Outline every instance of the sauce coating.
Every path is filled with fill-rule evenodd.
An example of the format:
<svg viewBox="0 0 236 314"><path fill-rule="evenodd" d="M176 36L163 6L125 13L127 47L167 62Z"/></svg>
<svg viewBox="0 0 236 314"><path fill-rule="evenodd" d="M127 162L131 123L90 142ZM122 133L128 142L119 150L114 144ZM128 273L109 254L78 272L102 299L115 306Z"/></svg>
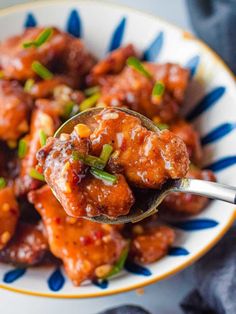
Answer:
<svg viewBox="0 0 236 314"><path fill-rule="evenodd" d="M30 192L29 199L35 206L42 218L47 231L50 249L55 256L62 259L66 272L75 285L78 285L87 279L92 279L98 277L99 273L98 268L106 265L105 269L110 271L115 262L117 261L127 244L125 240L121 235L115 226L94 223L86 220L68 217L60 204L53 195L49 187L45 186L38 190Z"/></svg>
<svg viewBox="0 0 236 314"><path fill-rule="evenodd" d="M137 187L146 188L159 188L169 178L177 178L184 177L188 169L189 160L187 151L184 142L172 133L167 130L157 133L149 131L142 125L139 119L119 110L111 109L104 109L94 117L95 124L93 132L88 131L85 137L81 137L81 129L86 130L86 126L78 125L79 135L76 128L71 134L63 135L65 140L50 138L46 146L39 151L37 157L40 164L43 168L45 178L66 211L70 215L76 217L86 216L91 217L103 214L112 218L128 214L134 202L134 197L132 191L127 182ZM77 153L83 156L90 154L98 157L104 148L108 143L114 152L109 159L107 169L116 176L116 183L111 183L93 176L90 170L83 161L73 159L73 154Z"/></svg>

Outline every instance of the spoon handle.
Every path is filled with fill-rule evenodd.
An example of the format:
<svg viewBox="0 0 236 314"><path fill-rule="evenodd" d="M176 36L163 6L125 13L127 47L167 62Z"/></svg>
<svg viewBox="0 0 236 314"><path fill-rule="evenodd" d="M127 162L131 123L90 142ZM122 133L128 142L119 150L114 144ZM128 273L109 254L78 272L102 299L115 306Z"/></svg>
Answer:
<svg viewBox="0 0 236 314"><path fill-rule="evenodd" d="M195 194L202 196L208 197L208 198L221 200L229 203L236 204L236 187L231 186L202 180L194 179L190 179L184 178L186 179L180 179L173 189L173 191L178 192L190 193Z"/></svg>

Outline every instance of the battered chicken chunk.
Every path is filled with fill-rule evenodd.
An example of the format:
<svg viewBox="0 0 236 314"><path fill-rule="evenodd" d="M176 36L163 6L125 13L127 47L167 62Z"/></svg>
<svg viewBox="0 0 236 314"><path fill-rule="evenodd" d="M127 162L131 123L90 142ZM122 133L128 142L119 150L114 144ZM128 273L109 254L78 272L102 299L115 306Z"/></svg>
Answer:
<svg viewBox="0 0 236 314"><path fill-rule="evenodd" d="M182 104L185 92L188 82L189 74L188 70L182 68L175 64L150 64L146 63L145 66L153 76L153 79L148 78L141 74L137 71L127 66L123 69L121 73L117 75L103 77L99 82L101 86L101 96L99 102L111 107L126 107L145 115L150 118L159 117L160 121L169 123L178 116L180 108ZM161 100L151 96L155 81L161 81L165 86L165 91Z"/></svg>
<svg viewBox="0 0 236 314"><path fill-rule="evenodd" d="M127 58L131 56L136 56L137 54L132 44L129 44L129 45L122 47L119 48L110 53L106 58L98 62L92 69L87 78L87 83L90 85L95 85L103 81L104 75L111 74L116 74L120 72L124 67L126 63Z"/></svg>
<svg viewBox="0 0 236 314"><path fill-rule="evenodd" d="M163 209L167 210L171 213L181 214L188 215L192 215L196 214L200 212L208 205L209 199L205 197L200 196L188 193L171 193L164 199L163 204ZM202 170L196 167L191 167L186 177L188 178L205 180L208 181L217 181L212 171L208 170Z"/></svg>
<svg viewBox="0 0 236 314"><path fill-rule="evenodd" d="M55 28L53 28L53 34L44 44L39 47L24 48L23 43L35 40L44 29L41 27L27 28L23 34L11 37L7 39L0 44L0 66L2 69L6 78L21 80L25 80L29 78L37 78L37 74L33 71L31 66L34 61L38 61L54 73L59 74L64 74L72 80L73 87L80 85L84 77L89 71L94 64L94 60L84 47L81 40L73 37L66 33Z"/></svg>
<svg viewBox="0 0 236 314"><path fill-rule="evenodd" d="M131 191L123 176L118 174L116 184L111 184L96 178L89 174L88 169L81 160L74 160L73 156L74 152L78 152L83 155L88 154L89 143L87 138L80 139L75 131L72 134L67 136L64 140L52 138L48 140L47 145L40 150L37 155L39 162L43 167L45 179L51 187L67 213L72 216L78 217L87 216L96 216L102 214L113 217L126 214L128 213L133 203L133 196Z"/></svg>
<svg viewBox="0 0 236 314"><path fill-rule="evenodd" d="M45 255L48 249L48 245L47 240L43 232L42 228L42 224L33 225L26 223L19 223L17 227L15 235L5 248L0 251L0 262L9 263L19 266L30 266L35 265L40 263Z"/></svg>
<svg viewBox="0 0 236 314"><path fill-rule="evenodd" d="M184 177L187 173L189 162L188 154L185 145L182 140L171 132L167 130L156 133L149 131L141 125L141 121L137 118L119 110L111 109L105 109L94 117L98 125L90 136L92 153L98 156L101 151L104 144L110 144L114 147L114 152L109 161L109 166L111 171L123 173L130 183L143 188L158 188L169 178L174 179Z"/></svg>
<svg viewBox="0 0 236 314"><path fill-rule="evenodd" d="M45 186L40 189L29 193L29 199L35 206L42 218L47 231L49 244L51 252L57 257L62 259L66 272L75 285L79 285L85 280L104 276L111 271L113 265L119 258L127 244L118 231L117 227L109 225L95 223L85 220L68 217L60 204L53 195L49 187Z"/></svg>
<svg viewBox="0 0 236 314"><path fill-rule="evenodd" d="M60 75L55 75L52 79L44 80L39 81L35 82L28 92L32 97L36 99L43 98L47 98L52 97L56 89L57 91L59 86L60 87L64 87L64 91L66 89L64 95L68 96L67 99L63 99L66 101L74 100L76 103L80 103L84 98L83 93L76 90L71 89L69 86L73 85L71 79L66 76ZM73 97L68 97L71 96Z"/></svg>
<svg viewBox="0 0 236 314"><path fill-rule="evenodd" d="M17 179L15 185L15 190L17 195L25 194L32 189L36 188L40 185L40 181L32 178L29 174L30 170L37 165L36 153L40 149L41 145L40 140L40 132L43 131L46 136L52 136L58 127L59 123L58 113L56 112L57 108L53 107L53 103L46 99L47 105L47 113L39 109L35 109L32 114L31 118L30 131L28 135L24 139L27 145L26 154L21 161L20 166L20 175ZM38 102L41 103L40 99Z"/></svg>
<svg viewBox="0 0 236 314"><path fill-rule="evenodd" d="M192 125L186 121L182 120L178 120L170 126L170 131L181 138L184 142L186 144L189 155L190 160L195 164L199 164L201 162L203 155L202 147L201 147L199 135L194 129Z"/></svg>
<svg viewBox="0 0 236 314"><path fill-rule="evenodd" d="M13 236L15 232L16 225L19 217L19 211L18 204L14 195L13 190L11 187L6 187L1 189L0 190L0 250L4 248Z"/></svg>
<svg viewBox="0 0 236 314"><path fill-rule="evenodd" d="M141 264L146 264L154 262L166 255L169 249L173 243L175 238L175 234L173 230L169 227L163 225L161 226L148 226L137 224L132 227L131 243L129 255L129 258L134 261Z"/></svg>
<svg viewBox="0 0 236 314"><path fill-rule="evenodd" d="M29 114L32 104L32 100L30 96L24 92L20 84L16 81L12 81L0 80L0 140L7 141L15 141L23 134L27 132L29 127L28 122Z"/></svg>

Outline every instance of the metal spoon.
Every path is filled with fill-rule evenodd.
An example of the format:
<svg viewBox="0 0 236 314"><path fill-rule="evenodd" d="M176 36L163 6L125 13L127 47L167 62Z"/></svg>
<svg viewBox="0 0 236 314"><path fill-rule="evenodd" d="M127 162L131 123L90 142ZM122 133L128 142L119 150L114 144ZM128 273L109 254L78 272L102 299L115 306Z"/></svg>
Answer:
<svg viewBox="0 0 236 314"><path fill-rule="evenodd" d="M158 190L144 190L140 194L140 189L134 192L136 200L128 215L124 215L113 219L103 215L92 217L82 217L97 222L111 224L120 224L139 221L157 212L160 204L167 195L172 192L177 192L190 193L202 196L208 197L208 198L221 200L229 203L236 204L236 188L234 187L217 183L194 179L180 178L182 179L169 180ZM61 133L71 133L75 125L82 123L86 124L93 116L103 110L103 108L94 108L82 112L67 120L56 132L54 136L59 137ZM140 114L131 110L124 108L116 108L116 109L139 118L141 121L143 126L154 132L159 132L159 129L154 125L152 121Z"/></svg>

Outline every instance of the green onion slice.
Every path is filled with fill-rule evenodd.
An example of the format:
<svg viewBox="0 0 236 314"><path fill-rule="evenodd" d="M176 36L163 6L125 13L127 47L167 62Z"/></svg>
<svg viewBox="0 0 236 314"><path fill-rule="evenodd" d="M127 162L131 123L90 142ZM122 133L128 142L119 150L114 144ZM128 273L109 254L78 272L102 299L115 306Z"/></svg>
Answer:
<svg viewBox="0 0 236 314"><path fill-rule="evenodd" d="M39 132L40 143L42 147L43 146L46 144L47 136L45 132L41 129Z"/></svg>
<svg viewBox="0 0 236 314"><path fill-rule="evenodd" d="M91 167L97 168L98 169L102 169L104 168L104 164L103 160L102 160L98 157L90 155L83 155L77 151L73 151L72 153L72 157L74 161L80 160L81 161L85 164Z"/></svg>
<svg viewBox="0 0 236 314"><path fill-rule="evenodd" d="M157 81L154 86L152 92L152 96L153 96L161 98L163 95L165 90L165 86L162 82L158 81Z"/></svg>
<svg viewBox="0 0 236 314"><path fill-rule="evenodd" d="M80 112L88 109L94 106L95 106L96 103L100 97L100 93L96 93L91 96L87 98L83 101L80 104L80 109L79 107Z"/></svg>
<svg viewBox="0 0 236 314"><path fill-rule="evenodd" d="M154 123L160 130L169 129L169 125L164 123Z"/></svg>
<svg viewBox="0 0 236 314"><path fill-rule="evenodd" d="M90 96L100 92L100 87L98 86L94 86L89 88L88 88L84 90L84 92L86 96Z"/></svg>
<svg viewBox="0 0 236 314"><path fill-rule="evenodd" d="M27 152L27 142L23 139L22 138L19 142L18 147L18 156L20 159L24 158Z"/></svg>
<svg viewBox="0 0 236 314"><path fill-rule="evenodd" d="M51 36L53 32L53 29L51 28L47 28L43 30L34 41L31 41L23 43L23 47L25 48L34 47L39 47L47 41Z"/></svg>
<svg viewBox="0 0 236 314"><path fill-rule="evenodd" d="M45 181L43 174L42 174L35 169L36 168L31 168L29 172L29 176L33 178L41 181Z"/></svg>
<svg viewBox="0 0 236 314"><path fill-rule="evenodd" d="M27 79L24 86L24 91L26 92L30 92L35 82L33 79Z"/></svg>
<svg viewBox="0 0 236 314"><path fill-rule="evenodd" d="M31 66L33 71L39 76L43 79L46 80L51 79L53 78L53 74L45 67L39 62L38 61L34 61Z"/></svg>
<svg viewBox="0 0 236 314"><path fill-rule="evenodd" d="M148 78L152 78L152 74L148 71L145 68L140 61L140 60L135 57L129 57L127 60L127 65L132 68L139 72L141 74Z"/></svg>
<svg viewBox="0 0 236 314"><path fill-rule="evenodd" d="M6 182L4 178L2 177L0 177L0 189L4 189L2 188L6 187Z"/></svg>
<svg viewBox="0 0 236 314"><path fill-rule="evenodd" d="M104 162L104 165L106 165L108 161L113 150L113 147L109 144L104 144L102 150L102 151L99 158Z"/></svg>
<svg viewBox="0 0 236 314"><path fill-rule="evenodd" d="M103 279L106 279L119 273L124 267L126 260L128 256L129 249L129 245L127 245L125 249L122 251L120 256L118 260L115 264L111 270Z"/></svg>
<svg viewBox="0 0 236 314"><path fill-rule="evenodd" d="M62 115L62 118L66 119L66 120L73 116L79 112L79 105L73 101L71 100L72 101L68 101L64 106L64 111Z"/></svg>
<svg viewBox="0 0 236 314"><path fill-rule="evenodd" d="M95 177L98 179L106 181L111 183L114 184L117 182L117 178L116 176L102 170L92 167L90 170L90 173Z"/></svg>

